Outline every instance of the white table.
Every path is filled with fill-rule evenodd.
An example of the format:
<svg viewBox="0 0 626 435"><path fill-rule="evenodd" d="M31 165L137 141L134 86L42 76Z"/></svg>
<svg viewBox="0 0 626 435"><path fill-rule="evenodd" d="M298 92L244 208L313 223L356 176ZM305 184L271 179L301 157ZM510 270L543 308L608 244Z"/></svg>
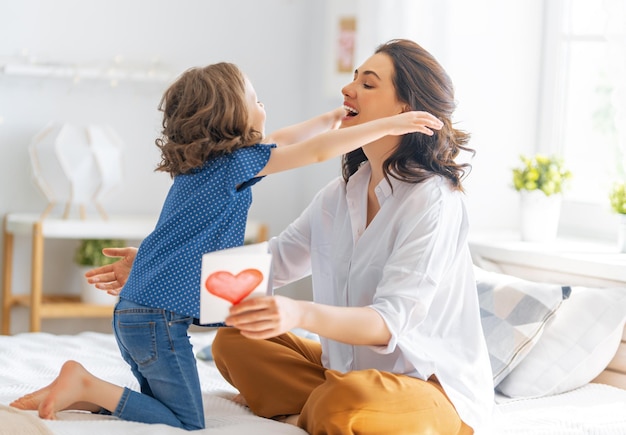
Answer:
<svg viewBox="0 0 626 435"><path fill-rule="evenodd" d="M44 243L46 239L118 239L141 240L151 232L156 222L156 216L112 216L105 220L100 218L86 219L67 219L51 217L45 217L35 214L10 213L5 215L3 228L4 238L3 255L3 273L2 334L10 334L11 311L14 306L26 306L30 312L30 332L40 331L42 318L93 317L108 317L112 315L113 306L88 304L81 302L78 297L63 295L44 295L43 288ZM14 294L12 281L14 248L14 239L15 235L29 235L32 241L30 294Z"/></svg>
<svg viewBox="0 0 626 435"><path fill-rule="evenodd" d="M81 219L70 219L21 213L7 213L4 218L3 275L2 304L2 334L10 334L11 311L14 306L26 306L30 312L30 332L41 331L41 319L48 318L90 317L108 317L112 315L113 306L100 305L83 303L78 297L58 294L50 295L44 293L42 289L44 264L44 243L46 239L111 239L142 240L153 230L158 216L110 216L105 220L101 218ZM12 281L14 248L14 239L15 235L29 235L32 241L30 294L14 294ZM268 225L249 219L246 228L245 240L248 244L268 240Z"/></svg>

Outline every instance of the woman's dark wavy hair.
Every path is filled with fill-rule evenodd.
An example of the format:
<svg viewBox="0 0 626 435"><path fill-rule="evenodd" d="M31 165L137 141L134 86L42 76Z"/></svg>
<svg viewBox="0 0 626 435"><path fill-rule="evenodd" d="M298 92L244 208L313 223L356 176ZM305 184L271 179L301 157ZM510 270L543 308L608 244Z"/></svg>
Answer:
<svg viewBox="0 0 626 435"><path fill-rule="evenodd" d="M203 67L195 67L187 70L166 90L159 105L159 109L163 114L161 137L154 141L161 151L161 161L155 170L167 172L173 177L179 174L187 174L200 167L209 159L232 152L239 148L252 145L260 142L263 134L251 128L245 96L245 76L236 65L229 63L218 63Z"/></svg>
<svg viewBox="0 0 626 435"><path fill-rule="evenodd" d="M456 107L452 82L443 68L434 57L415 42L403 39L395 39L382 44L376 49L375 54L384 53L390 57L394 66L393 82L398 100L410 106L410 110L426 111L443 121L443 127L432 136L419 133L412 133L402 136L401 141L390 157L385 160L383 168L387 182L390 176L400 180L412 183L420 183L438 173L448 179L456 190L463 191L462 181L472 168L469 163L456 164L455 159L462 150L475 154L475 150L467 146L470 137L468 133L454 128L451 121L452 114ZM342 156L342 172L345 182L367 158L361 148Z"/></svg>

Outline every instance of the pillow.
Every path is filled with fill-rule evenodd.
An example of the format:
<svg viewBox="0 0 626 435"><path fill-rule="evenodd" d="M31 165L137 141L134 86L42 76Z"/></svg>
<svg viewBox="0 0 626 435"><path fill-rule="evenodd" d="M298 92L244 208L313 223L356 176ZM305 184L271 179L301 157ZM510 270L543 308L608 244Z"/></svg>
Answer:
<svg viewBox="0 0 626 435"><path fill-rule="evenodd" d="M552 284L536 283L500 273L490 272L474 266L481 314L481 320L489 354L495 387L519 364L539 339L546 324L551 318L563 300L569 296L570 288Z"/></svg>
<svg viewBox="0 0 626 435"><path fill-rule="evenodd" d="M524 359L497 387L500 392L511 397L535 397L562 393L585 385L602 372L615 355L620 344L626 318L626 288L601 288L573 287L571 297L564 302L555 315L553 320L546 328L540 340Z"/></svg>

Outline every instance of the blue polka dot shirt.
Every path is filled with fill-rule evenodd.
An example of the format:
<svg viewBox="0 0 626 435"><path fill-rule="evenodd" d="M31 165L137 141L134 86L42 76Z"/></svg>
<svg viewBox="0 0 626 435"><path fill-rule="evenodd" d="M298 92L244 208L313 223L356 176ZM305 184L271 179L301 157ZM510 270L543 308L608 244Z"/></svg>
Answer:
<svg viewBox="0 0 626 435"><path fill-rule="evenodd" d="M248 212L252 199L251 186L263 178L255 176L268 162L273 145L257 144L208 161L200 168L189 174L175 176L154 230L141 243L128 280L119 296L141 305L169 310L181 314L199 318L201 262L204 253L243 245Z"/></svg>

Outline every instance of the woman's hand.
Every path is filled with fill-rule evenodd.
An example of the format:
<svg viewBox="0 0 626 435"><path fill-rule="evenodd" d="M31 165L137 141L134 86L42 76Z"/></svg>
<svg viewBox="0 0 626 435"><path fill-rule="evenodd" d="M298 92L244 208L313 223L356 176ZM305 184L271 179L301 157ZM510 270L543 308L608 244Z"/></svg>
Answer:
<svg viewBox="0 0 626 435"><path fill-rule="evenodd" d="M106 257L119 257L120 259L114 263L89 270L84 274L90 284L94 284L96 288L107 291L109 295L117 296L128 279L129 274L133 264L138 249L134 247L126 247L122 248L104 248L102 252Z"/></svg>
<svg viewBox="0 0 626 435"><path fill-rule="evenodd" d="M242 335L254 339L265 339L277 336L299 326L302 313L301 304L306 302L298 301L282 296L264 296L247 299L231 307L229 316L225 319L225 323L240 330Z"/></svg>

